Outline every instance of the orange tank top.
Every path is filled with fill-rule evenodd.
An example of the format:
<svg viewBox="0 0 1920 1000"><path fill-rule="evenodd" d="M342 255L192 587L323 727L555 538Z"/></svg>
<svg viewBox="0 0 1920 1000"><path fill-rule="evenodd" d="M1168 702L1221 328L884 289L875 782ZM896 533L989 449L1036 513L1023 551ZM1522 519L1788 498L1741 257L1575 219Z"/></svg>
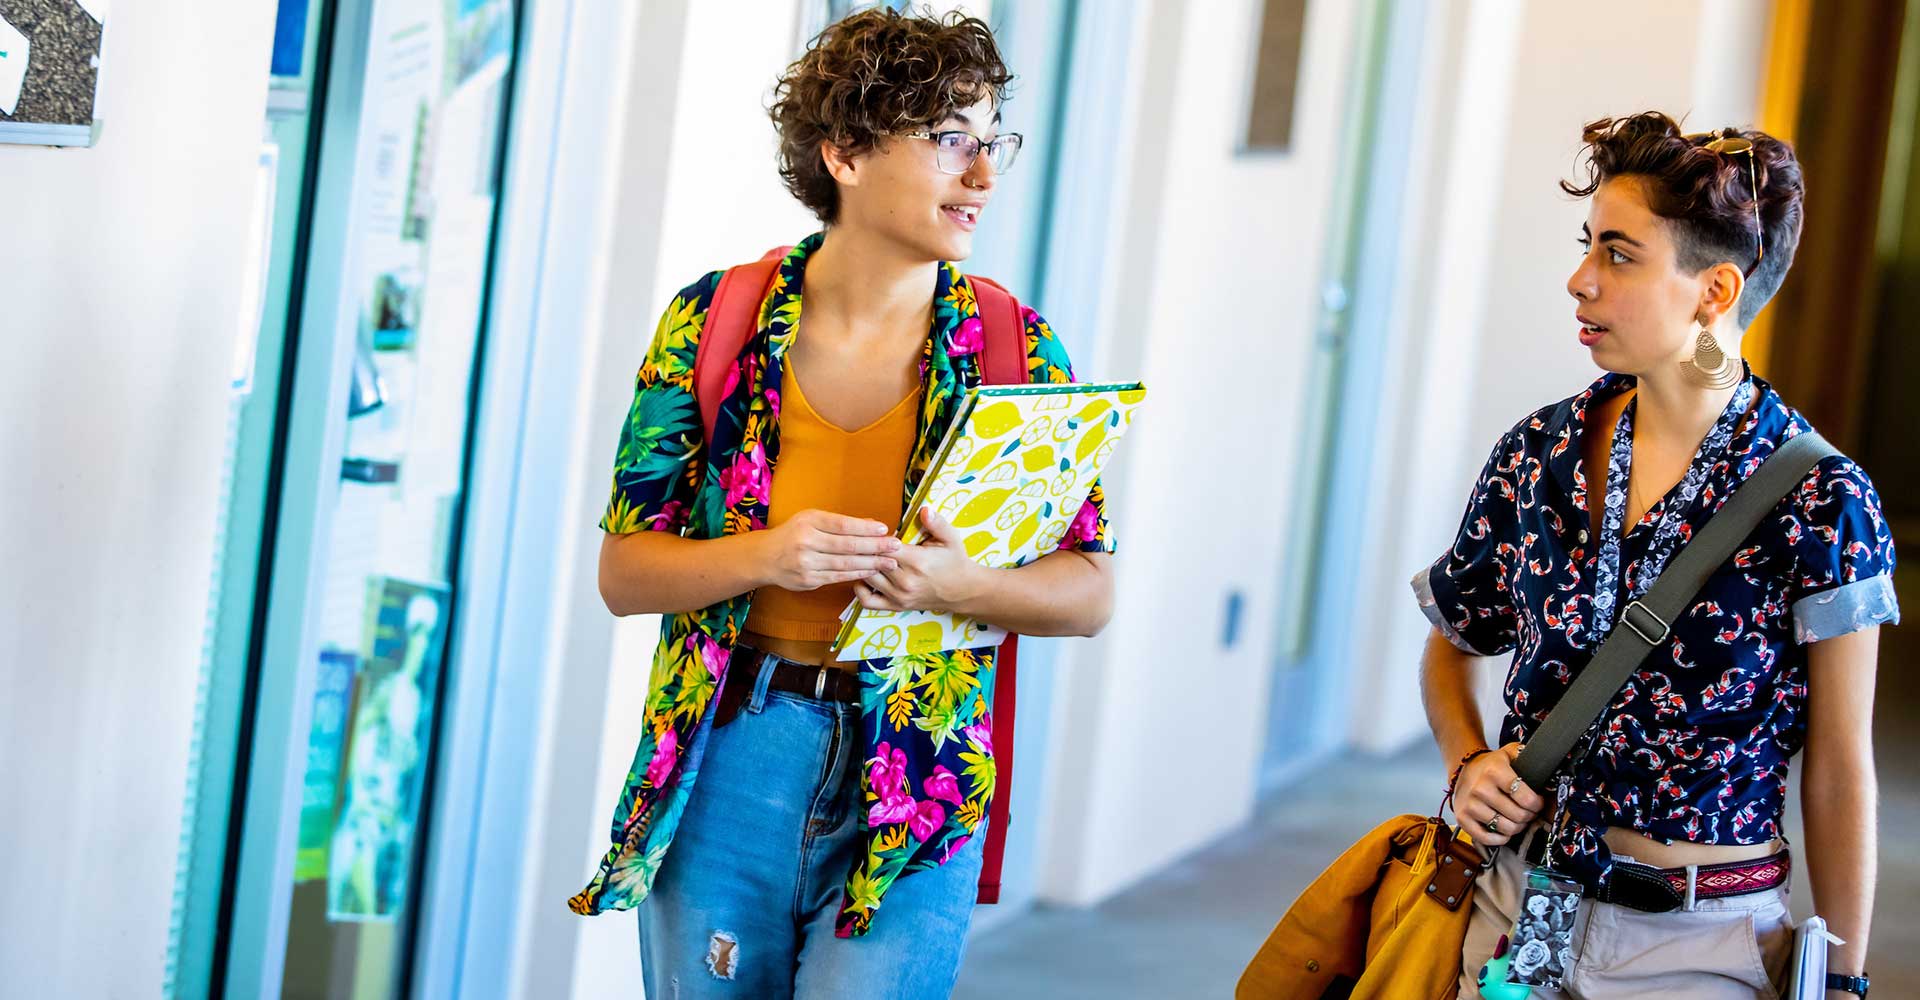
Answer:
<svg viewBox="0 0 1920 1000"><path fill-rule="evenodd" d="M918 406L923 390L917 390L871 424L856 431L847 431L823 419L807 401L791 364L787 364L781 382L780 447L772 482L768 528L780 526L801 510L814 509L878 521L897 527L903 513L903 486L910 457L917 438ZM840 629L839 615L854 598L852 583L799 592L766 586L755 592L744 631L771 638L818 645L821 654Z"/></svg>

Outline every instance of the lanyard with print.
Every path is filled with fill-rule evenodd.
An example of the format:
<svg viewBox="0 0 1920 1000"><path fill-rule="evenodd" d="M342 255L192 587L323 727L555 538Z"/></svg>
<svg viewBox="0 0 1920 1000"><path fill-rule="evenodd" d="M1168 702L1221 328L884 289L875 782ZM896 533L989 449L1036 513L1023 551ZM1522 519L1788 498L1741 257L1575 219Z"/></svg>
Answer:
<svg viewBox="0 0 1920 1000"><path fill-rule="evenodd" d="M1621 589L1629 600L1648 592L1683 539L1686 514L1698 496L1716 462L1731 444L1739 418L1746 412L1755 391L1751 378L1741 383L1707 435L1683 479L1664 501L1664 510L1645 555L1622 588L1620 579L1625 516L1632 459L1633 422L1638 399L1630 401L1622 412L1614 434L1606 479L1603 530L1594 573L1593 616L1591 640L1596 646L1610 633Z"/></svg>

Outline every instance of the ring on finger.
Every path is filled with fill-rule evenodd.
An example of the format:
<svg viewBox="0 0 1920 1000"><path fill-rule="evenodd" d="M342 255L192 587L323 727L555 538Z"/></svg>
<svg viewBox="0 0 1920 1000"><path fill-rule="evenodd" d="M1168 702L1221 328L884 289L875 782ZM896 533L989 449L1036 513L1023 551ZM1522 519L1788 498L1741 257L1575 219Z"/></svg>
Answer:
<svg viewBox="0 0 1920 1000"><path fill-rule="evenodd" d="M1499 815L1494 815L1484 822L1484 826L1487 832L1496 835L1500 834L1499 823Z"/></svg>
<svg viewBox="0 0 1920 1000"><path fill-rule="evenodd" d="M1508 793L1510 797L1516 797L1520 788L1524 783L1524 779L1517 775L1510 784L1508 788Z"/></svg>

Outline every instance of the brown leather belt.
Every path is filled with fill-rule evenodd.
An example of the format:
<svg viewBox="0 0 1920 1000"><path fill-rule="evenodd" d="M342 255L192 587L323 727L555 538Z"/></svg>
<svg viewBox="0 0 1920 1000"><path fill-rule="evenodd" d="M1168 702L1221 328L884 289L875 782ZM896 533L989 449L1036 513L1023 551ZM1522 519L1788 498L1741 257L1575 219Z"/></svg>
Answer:
<svg viewBox="0 0 1920 1000"><path fill-rule="evenodd" d="M861 686L858 676L852 671L800 663L775 656L775 667L767 689L817 700L846 704L859 704L861 697ZM751 695L758 679L759 666L770 654L745 646L736 646L731 657L728 673L720 693L713 724L717 728L733 720Z"/></svg>

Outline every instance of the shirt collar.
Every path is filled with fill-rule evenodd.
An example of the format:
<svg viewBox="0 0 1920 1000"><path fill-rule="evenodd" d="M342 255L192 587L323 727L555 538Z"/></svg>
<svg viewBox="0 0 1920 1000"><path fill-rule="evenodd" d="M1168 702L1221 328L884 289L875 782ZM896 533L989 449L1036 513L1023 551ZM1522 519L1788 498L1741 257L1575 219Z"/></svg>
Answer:
<svg viewBox="0 0 1920 1000"><path fill-rule="evenodd" d="M1607 372L1581 393L1564 400L1533 420L1533 428L1550 442L1547 460L1549 471L1567 497L1574 498L1576 508L1587 510L1585 499L1597 481L1593 470L1583 470L1584 436L1589 429L1587 417L1595 405L1634 388L1638 382L1633 376ZM1728 451L1741 459L1734 481L1743 481L1782 442L1812 428L1787 404L1768 382L1752 374L1750 367L1746 371L1755 384L1754 411L1738 426Z"/></svg>

